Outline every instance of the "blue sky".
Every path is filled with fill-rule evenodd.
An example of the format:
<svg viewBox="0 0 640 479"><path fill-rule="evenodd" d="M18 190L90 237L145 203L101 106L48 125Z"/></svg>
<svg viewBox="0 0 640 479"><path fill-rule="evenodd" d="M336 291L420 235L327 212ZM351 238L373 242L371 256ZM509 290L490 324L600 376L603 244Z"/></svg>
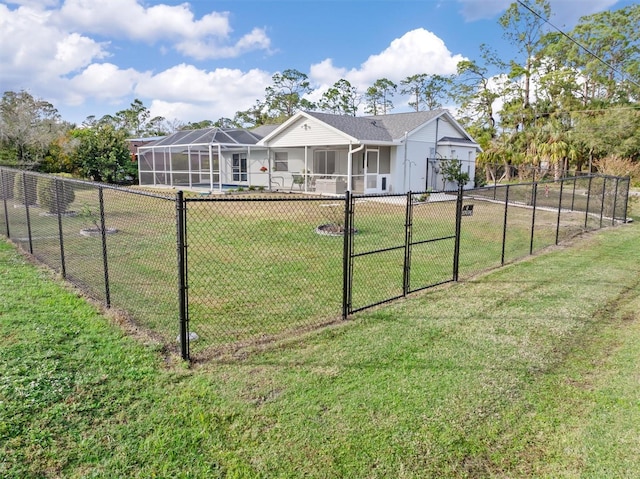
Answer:
<svg viewBox="0 0 640 479"><path fill-rule="evenodd" d="M308 75L317 96L342 77L363 90L381 77L397 82L415 73L452 74L459 59L477 59L481 42L497 50L504 60L516 54L503 38L497 20L511 2L504 0L197 0L188 3L170 0L0 0L0 90L25 90L54 104L65 120L80 123L89 115L102 116L126 108L137 97L155 114L172 121L184 122L231 117L262 99L274 73L293 68ZM551 0L554 25L570 30L580 16L610 9L616 9L635 3L628 0ZM407 111L407 98L398 95L394 98L395 112Z"/></svg>

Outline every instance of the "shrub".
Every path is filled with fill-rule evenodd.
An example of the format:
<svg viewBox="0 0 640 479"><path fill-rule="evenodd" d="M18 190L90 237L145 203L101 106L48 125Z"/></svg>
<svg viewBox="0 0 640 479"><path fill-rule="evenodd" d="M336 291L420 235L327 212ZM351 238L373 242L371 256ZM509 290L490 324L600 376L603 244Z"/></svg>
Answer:
<svg viewBox="0 0 640 479"><path fill-rule="evenodd" d="M37 185L37 195L38 201L41 207L46 208L49 212L54 214L66 212L68 207L75 199L75 194L72 185L62 181L57 181L52 178L40 178ZM57 188L57 197L56 195Z"/></svg>
<svg viewBox="0 0 640 479"><path fill-rule="evenodd" d="M612 155L593 161L599 173L607 175L618 176L622 177L629 176L631 177L631 183L637 186L640 181L640 163L634 161L629 158L622 158L616 155Z"/></svg>
<svg viewBox="0 0 640 479"><path fill-rule="evenodd" d="M12 199L14 196L14 179L12 174L8 172L0 171L0 199L4 200L5 199Z"/></svg>
<svg viewBox="0 0 640 479"><path fill-rule="evenodd" d="M37 191L36 193L37 180L37 176L28 175L25 173L20 174L16 174L14 181L14 198L18 203L26 205L35 205L37 201ZM26 184L26 193L25 190L25 182Z"/></svg>

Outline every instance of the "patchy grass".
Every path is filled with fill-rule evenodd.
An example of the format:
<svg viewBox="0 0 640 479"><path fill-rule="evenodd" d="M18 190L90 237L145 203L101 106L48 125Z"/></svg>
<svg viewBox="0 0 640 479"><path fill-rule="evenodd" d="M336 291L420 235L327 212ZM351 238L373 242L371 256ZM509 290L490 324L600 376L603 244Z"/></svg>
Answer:
<svg viewBox="0 0 640 479"><path fill-rule="evenodd" d="M572 248L560 248L478 278L419 294L310 335L252 351L234 359L185 367L155 344L137 342L45 272L26 263L6 244L0 243L0 471L1 477L452 477L640 477L638 365L640 346L640 256L637 225L603 231L577 240Z"/></svg>

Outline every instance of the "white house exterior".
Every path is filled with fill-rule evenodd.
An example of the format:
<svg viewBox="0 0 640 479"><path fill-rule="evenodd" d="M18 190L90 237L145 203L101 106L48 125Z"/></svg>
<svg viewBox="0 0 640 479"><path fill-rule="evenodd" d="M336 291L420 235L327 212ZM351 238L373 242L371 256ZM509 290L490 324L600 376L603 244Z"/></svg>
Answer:
<svg viewBox="0 0 640 479"><path fill-rule="evenodd" d="M455 120L446 109L430 111L358 117L314 112L299 112L280 126L266 126L251 130L214 128L179 132L138 149L140 185L204 188L211 191L232 187L308 192L343 196L346 190L359 194L400 193L455 189L457 185L444 183L440 168L442 159L455 159L461 162L462 171L474 179L476 155L480 147Z"/></svg>
<svg viewBox="0 0 640 479"><path fill-rule="evenodd" d="M312 112L300 112L259 141L257 145L267 147L273 177L292 174L299 179L295 183L300 190L331 194L343 194L348 189L354 193L403 193L414 191L453 189L458 185L444 183L440 169L442 159L458 159L461 163L462 171L467 172L472 180L475 173L475 159L480 147L455 120L447 110L440 109L435 111L405 113L359 117ZM472 181L466 187L473 187Z"/></svg>

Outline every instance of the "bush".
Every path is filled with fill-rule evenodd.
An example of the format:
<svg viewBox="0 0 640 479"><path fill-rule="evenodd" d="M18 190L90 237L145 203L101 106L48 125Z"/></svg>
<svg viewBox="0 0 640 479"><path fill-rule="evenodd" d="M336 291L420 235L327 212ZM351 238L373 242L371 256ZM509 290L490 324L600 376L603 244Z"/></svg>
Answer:
<svg viewBox="0 0 640 479"><path fill-rule="evenodd" d="M14 198L18 203L26 205L35 205L37 201L37 194L36 190L37 184L37 176L29 175L23 172L22 174L16 174L14 181ZM25 182L26 184L26 193L25 190Z"/></svg>
<svg viewBox="0 0 640 479"><path fill-rule="evenodd" d="M37 196L40 206L47 209L47 211L54 214L66 212L68 207L75 199L75 195L73 186L63 181L57 181L52 178L40 178L37 185ZM57 188L57 197L56 195Z"/></svg>
<svg viewBox="0 0 640 479"><path fill-rule="evenodd" d="M0 200L11 199L14 197L14 176L11 172L0 171Z"/></svg>
<svg viewBox="0 0 640 479"><path fill-rule="evenodd" d="M629 158L623 158L616 155L610 155L608 156L594 161L597 171L602 174L623 177L627 176L631 177L631 184L637 186L640 182L640 163L636 162Z"/></svg>

